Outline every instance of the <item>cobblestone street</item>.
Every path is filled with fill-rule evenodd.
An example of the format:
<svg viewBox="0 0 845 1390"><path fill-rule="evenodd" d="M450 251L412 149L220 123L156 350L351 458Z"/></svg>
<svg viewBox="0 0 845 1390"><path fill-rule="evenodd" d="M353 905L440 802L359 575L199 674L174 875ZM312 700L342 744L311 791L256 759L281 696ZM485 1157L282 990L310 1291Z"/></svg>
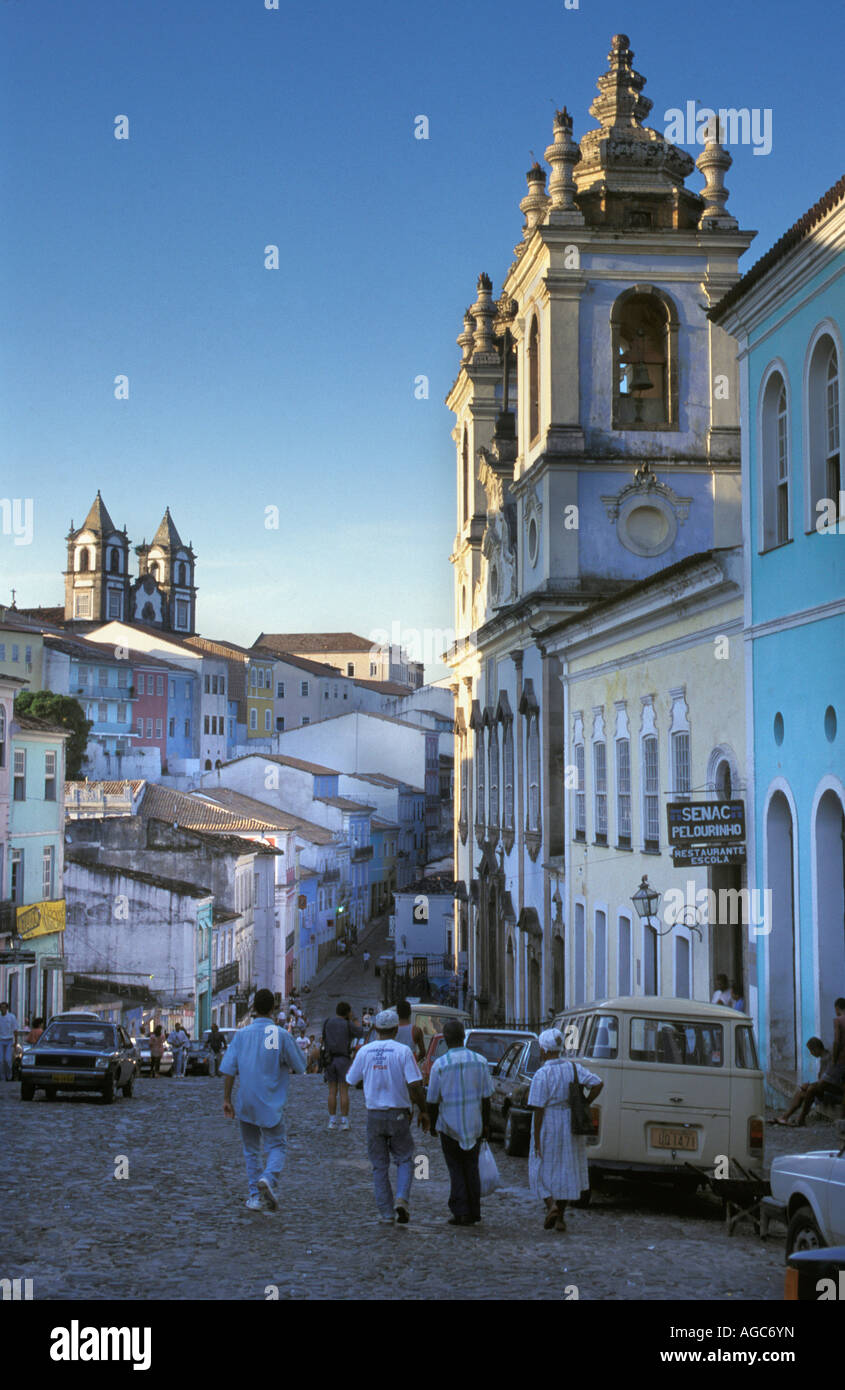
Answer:
<svg viewBox="0 0 845 1390"><path fill-rule="evenodd" d="M279 1212L252 1214L245 1209L245 1176L237 1127L222 1116L222 1079L138 1079L134 1098L106 1106L97 1097L67 1096L21 1104L18 1084L0 1084L0 1122L4 1135L6 1178L2 1222L3 1276L32 1278L34 1299L265 1299L274 1285L280 1299L561 1299L575 1285L582 1300L778 1300L783 1291L783 1240L778 1227L765 1244L745 1225L728 1239L714 1198L676 1200L655 1190L595 1197L591 1208L568 1213L569 1233L543 1232L538 1205L529 1192L527 1159L508 1158L494 1145L504 1187L483 1203L483 1225L458 1231L446 1225L448 1182L438 1140L420 1135L418 1152L430 1158L430 1177L414 1183L410 1226L387 1228L377 1223L365 1146L363 1093L352 1092L352 1131L326 1132L326 1087L317 1075L292 1078L288 1108L288 1160ZM377 984L354 959L335 966L319 991L306 1000L315 1032L343 988L354 1004L377 1001ZM820 1124L803 1132L767 1129L768 1159L777 1151L826 1147L832 1142L832 1126ZM128 1178L115 1178L120 1155L128 1159Z"/></svg>

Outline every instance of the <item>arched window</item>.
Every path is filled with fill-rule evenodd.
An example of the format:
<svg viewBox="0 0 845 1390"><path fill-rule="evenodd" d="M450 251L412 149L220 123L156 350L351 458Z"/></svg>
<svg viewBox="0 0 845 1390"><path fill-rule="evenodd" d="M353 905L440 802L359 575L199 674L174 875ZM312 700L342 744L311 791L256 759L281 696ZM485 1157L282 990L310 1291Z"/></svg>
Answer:
<svg viewBox="0 0 845 1390"><path fill-rule="evenodd" d="M159 571L159 567L158 562L154 561L149 565L149 573L154 579L158 578Z"/></svg>
<svg viewBox="0 0 845 1390"><path fill-rule="evenodd" d="M512 719L508 718L503 724L502 746L503 752L503 784L504 788L503 807L503 830L514 832L514 807L515 803L514 784L514 757L513 724Z"/></svg>
<svg viewBox="0 0 845 1390"><path fill-rule="evenodd" d="M614 364L613 399L613 428L620 429L674 427L678 426L677 313L669 297L647 285L624 292L615 303L611 314L612 344Z"/></svg>
<svg viewBox="0 0 845 1390"><path fill-rule="evenodd" d="M466 731L462 731L459 736L457 746L460 770L460 794L458 827L462 843L466 843L468 828L468 776L469 760Z"/></svg>
<svg viewBox="0 0 845 1390"><path fill-rule="evenodd" d="M77 568L78 572L88 572L90 568L90 553L87 547L82 547L78 553L77 562Z"/></svg>
<svg viewBox="0 0 845 1390"><path fill-rule="evenodd" d="M109 571L113 574L120 574L120 553L117 548L112 547L109 552Z"/></svg>
<svg viewBox="0 0 845 1390"><path fill-rule="evenodd" d="M488 829L494 829L499 827L499 751L498 724L494 721L489 725L488 744L489 778L488 783Z"/></svg>
<svg viewBox="0 0 845 1390"><path fill-rule="evenodd" d="M476 831L483 839L485 814L485 737L483 725L477 725L475 733L476 804L475 811Z"/></svg>
<svg viewBox="0 0 845 1390"><path fill-rule="evenodd" d="M790 538L790 483L787 394L784 380L779 371L773 371L769 376L764 389L762 406L760 475L761 483L761 550L771 549L786 543Z"/></svg>
<svg viewBox="0 0 845 1390"><path fill-rule="evenodd" d="M536 315L532 320L528 338L527 356L528 360L528 394L529 442L534 443L540 435L540 373L539 350L539 324Z"/></svg>
<svg viewBox="0 0 845 1390"><path fill-rule="evenodd" d="M807 530L814 529L818 515L817 504L824 499L831 499L838 507L839 495L842 488L842 473L840 461L840 422L839 399L840 386L837 350L832 337L825 333L820 336L813 349L808 376L808 390L807 413L809 440L809 474Z"/></svg>
<svg viewBox="0 0 845 1390"><path fill-rule="evenodd" d="M538 712L533 712L529 714L527 730L527 816L526 827L528 831L540 831L540 745Z"/></svg>
<svg viewBox="0 0 845 1390"><path fill-rule="evenodd" d="M717 768L715 780L715 788L716 796L721 800L728 800L732 799L732 777L730 763L724 758L719 764Z"/></svg>
<svg viewBox="0 0 845 1390"><path fill-rule="evenodd" d="M469 461L469 446L467 429L465 428L463 433L462 456L462 493L463 521L466 522L470 519L471 511Z"/></svg>

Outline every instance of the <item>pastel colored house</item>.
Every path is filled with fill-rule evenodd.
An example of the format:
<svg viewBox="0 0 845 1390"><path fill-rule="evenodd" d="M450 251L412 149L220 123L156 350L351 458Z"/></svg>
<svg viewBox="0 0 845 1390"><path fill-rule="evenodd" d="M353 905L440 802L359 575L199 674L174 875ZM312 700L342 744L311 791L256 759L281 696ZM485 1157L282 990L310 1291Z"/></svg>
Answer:
<svg viewBox="0 0 845 1390"><path fill-rule="evenodd" d="M772 1091L783 1096L814 1071L805 1043L814 1034L831 1044L835 997L845 996L845 488L841 449L845 331L845 181L842 177L724 297L711 316L737 338L741 376L743 443L742 467L745 574L745 638L748 646L746 713L753 768L753 808L749 880L770 899L768 920L755 939L758 1031Z"/></svg>

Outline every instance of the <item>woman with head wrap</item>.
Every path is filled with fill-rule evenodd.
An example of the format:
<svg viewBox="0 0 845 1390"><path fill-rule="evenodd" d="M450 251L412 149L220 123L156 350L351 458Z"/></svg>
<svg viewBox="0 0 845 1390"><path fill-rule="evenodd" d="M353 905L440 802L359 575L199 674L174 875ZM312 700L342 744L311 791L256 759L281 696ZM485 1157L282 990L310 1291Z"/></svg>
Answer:
<svg viewBox="0 0 845 1390"><path fill-rule="evenodd" d="M576 1201L590 1185L586 1151L586 1137L572 1133L569 1099L569 1087L573 1080L591 1088L586 1098L588 1105L593 1102L603 1088L603 1081L580 1063L562 1056L565 1041L559 1029L547 1029L538 1036L544 1062L532 1079L527 1105L534 1110L533 1142L529 1168L532 1191L546 1203L545 1229L566 1230L564 1211L566 1200Z"/></svg>

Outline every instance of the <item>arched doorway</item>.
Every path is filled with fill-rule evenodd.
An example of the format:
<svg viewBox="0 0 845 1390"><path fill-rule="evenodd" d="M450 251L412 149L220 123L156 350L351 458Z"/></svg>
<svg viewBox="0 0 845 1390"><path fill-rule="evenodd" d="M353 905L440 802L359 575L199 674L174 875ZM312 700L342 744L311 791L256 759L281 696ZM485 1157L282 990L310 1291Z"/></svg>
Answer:
<svg viewBox="0 0 845 1390"><path fill-rule="evenodd" d="M794 905L794 830L792 813L788 800L782 791L776 791L770 800L766 816L765 835L767 870L765 889L771 893L771 930L768 936L769 970L770 1065L773 1070L794 1073L797 1069L797 996Z"/></svg>
<svg viewBox="0 0 845 1390"><path fill-rule="evenodd" d="M845 993L845 816L841 799L831 787L822 796L817 806L814 831L815 849L816 905L814 928L816 935L819 987L819 1032L828 1046L834 1014L833 1001Z"/></svg>
<svg viewBox="0 0 845 1390"><path fill-rule="evenodd" d="M540 965L533 946L529 952L528 971L528 1007L529 1019L535 1028L540 1022Z"/></svg>

